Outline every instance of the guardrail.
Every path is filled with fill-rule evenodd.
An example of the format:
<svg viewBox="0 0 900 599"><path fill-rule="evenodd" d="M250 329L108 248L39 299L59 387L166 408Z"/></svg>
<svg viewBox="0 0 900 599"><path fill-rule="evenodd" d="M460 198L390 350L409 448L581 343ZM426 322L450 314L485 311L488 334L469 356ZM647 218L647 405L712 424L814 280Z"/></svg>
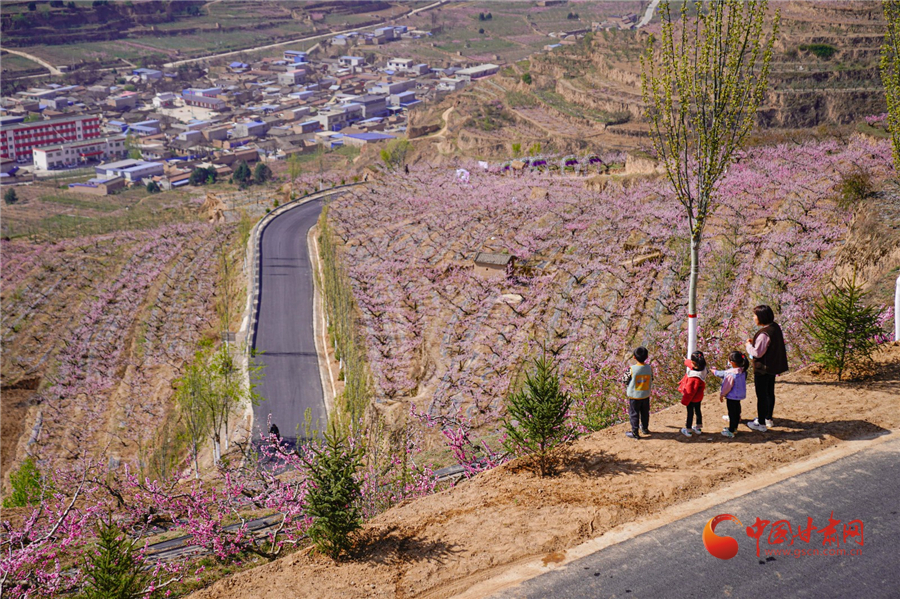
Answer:
<svg viewBox="0 0 900 599"><path fill-rule="evenodd" d="M190 543L192 535L182 535L177 537L147 545L147 557L157 561L165 561L178 558L184 555L210 553ZM248 521L246 524L248 531L259 537L280 525L281 513L277 513ZM452 465L434 471L436 482L450 481L455 484L465 477L465 469L460 465ZM237 523L224 527L225 531L237 530L242 524Z"/></svg>

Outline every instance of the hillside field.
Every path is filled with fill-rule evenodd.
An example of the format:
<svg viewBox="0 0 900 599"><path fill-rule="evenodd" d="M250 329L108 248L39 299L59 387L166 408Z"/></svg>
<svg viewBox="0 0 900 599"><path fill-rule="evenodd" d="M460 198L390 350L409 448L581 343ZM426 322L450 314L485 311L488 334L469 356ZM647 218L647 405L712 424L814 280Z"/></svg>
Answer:
<svg viewBox="0 0 900 599"><path fill-rule="evenodd" d="M451 169L416 166L408 174L390 174L370 189L349 194L331 204L328 215L355 300L373 386L372 401L394 413L411 404L435 417L462 417L478 426L494 424L502 413L504 397L520 378L529 359L545 351L558 361L588 428L599 428L622 417L618 379L632 348L647 345L656 371L655 400L664 405L674 400L682 369L680 353L685 343L686 294L689 265L686 219L663 178L607 175L603 191L587 189L586 182L621 156L613 154L577 171L560 159L520 171L495 166L486 171L472 163L467 183ZM859 169L878 181L890 171L890 144L858 136L845 143L827 141L754 148L733 165L718 187L722 202L706 232L701 254L700 348L718 365L752 333L752 307L763 302L772 306L787 335L791 365L796 368L809 362L811 343L803 322L824 284L835 271L851 223L853 206L837 206L841 181ZM473 260L479 251L516 256L512 272L484 277L475 272Z"/></svg>

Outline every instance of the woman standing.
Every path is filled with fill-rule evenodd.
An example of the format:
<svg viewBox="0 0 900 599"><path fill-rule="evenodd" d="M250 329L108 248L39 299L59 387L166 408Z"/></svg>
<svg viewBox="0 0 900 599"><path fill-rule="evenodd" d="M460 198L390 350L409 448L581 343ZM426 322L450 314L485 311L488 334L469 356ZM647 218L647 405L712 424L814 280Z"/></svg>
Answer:
<svg viewBox="0 0 900 599"><path fill-rule="evenodd" d="M760 327L754 337L746 342L747 353L752 359L754 371L754 382L757 398L758 418L747 424L751 429L764 432L773 425L773 413L775 401L775 383L776 375L786 372L788 368L785 344L781 327L776 323L772 309L766 305L760 305L754 308L755 324Z"/></svg>

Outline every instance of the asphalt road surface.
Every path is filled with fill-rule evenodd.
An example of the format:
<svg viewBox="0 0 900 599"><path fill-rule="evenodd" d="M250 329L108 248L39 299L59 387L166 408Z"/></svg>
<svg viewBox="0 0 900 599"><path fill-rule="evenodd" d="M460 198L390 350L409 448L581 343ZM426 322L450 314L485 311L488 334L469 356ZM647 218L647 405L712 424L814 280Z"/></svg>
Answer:
<svg viewBox="0 0 900 599"><path fill-rule="evenodd" d="M316 223L322 208L322 200L313 200L289 210L274 218L263 231L261 239L260 264L260 295L254 347L261 355L257 358L264 366L263 377L256 391L265 399L254 410L254 428L266 429L269 414L284 439L290 443L303 436L304 413L309 408L315 427L324 431L326 415L314 335L313 320L314 283L307 242L308 231Z"/></svg>
<svg viewBox="0 0 900 599"><path fill-rule="evenodd" d="M900 440L892 440L752 493L600 551L494 596L499 598L658 598L703 597L753 598L766 597L853 598L900 598L900 456ZM833 510L840 550L858 550L860 555L767 555L765 551L786 548L790 541L769 545L770 523L760 540L760 558L756 554L756 541L745 532L759 518L770 521L789 520L793 534L797 534L797 524L807 525L807 517L812 517L815 529L827 528ZM732 514L741 520L742 526L727 520L717 525L715 534L731 536L738 541L738 553L730 560L719 560L705 550L701 535L706 522L718 514ZM808 544L797 538L790 550L823 550L824 533L814 531ZM851 537L844 542L843 527L857 518L863 522L863 547Z"/></svg>

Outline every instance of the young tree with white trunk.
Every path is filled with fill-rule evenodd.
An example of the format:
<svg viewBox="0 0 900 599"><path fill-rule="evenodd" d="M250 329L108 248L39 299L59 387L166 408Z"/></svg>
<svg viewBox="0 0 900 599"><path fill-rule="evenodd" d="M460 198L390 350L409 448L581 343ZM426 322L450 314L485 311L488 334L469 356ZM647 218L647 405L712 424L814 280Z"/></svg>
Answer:
<svg viewBox="0 0 900 599"><path fill-rule="evenodd" d="M688 356L696 349L697 329L697 296L701 243L705 227L717 206L717 185L743 145L756 122L756 114L766 88L773 45L779 26L779 12L768 21L768 0L721 0L713 2L689 4L699 10L695 17L688 16L688 2L682 3L680 21L673 21L668 1L663 3L660 12L663 23L660 37L650 36L642 62L642 94L650 124L652 144L679 201L686 211L691 239L691 264L688 304Z"/></svg>

